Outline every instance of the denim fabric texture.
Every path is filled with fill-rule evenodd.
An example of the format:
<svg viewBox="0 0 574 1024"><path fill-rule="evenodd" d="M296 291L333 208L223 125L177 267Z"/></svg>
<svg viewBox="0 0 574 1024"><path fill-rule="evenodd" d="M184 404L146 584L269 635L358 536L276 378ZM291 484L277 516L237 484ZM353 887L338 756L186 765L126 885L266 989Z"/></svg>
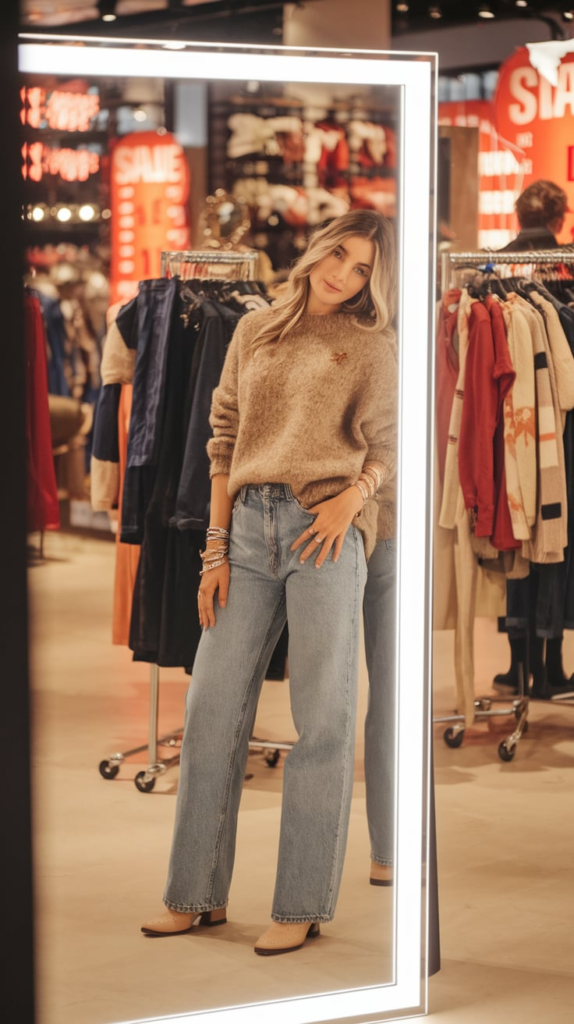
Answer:
<svg viewBox="0 0 574 1024"><path fill-rule="evenodd" d="M119 463L118 422L118 413L122 384L108 384L101 387L96 407L93 431L93 443L92 452L95 458L104 462Z"/></svg>
<svg viewBox="0 0 574 1024"><path fill-rule="evenodd" d="M217 305L204 299L201 305L201 322L198 321L198 334L194 359L197 363L185 450L172 524L183 530L205 530L209 524L211 488L207 444L212 435L209 419L213 391L218 386L228 345L241 316L221 304Z"/></svg>
<svg viewBox="0 0 574 1024"><path fill-rule="evenodd" d="M379 540L368 562L368 575L363 604L365 650L369 681L368 707L365 725L365 774L367 815L372 859L380 864L392 865L394 860L395 773L396 653L395 625L396 621L396 560L397 556L396 539Z"/></svg>
<svg viewBox="0 0 574 1024"><path fill-rule="evenodd" d="M312 557L301 565L301 550L290 552L291 543L314 521L314 516L299 505L286 483L242 487L233 508L230 547L231 578L227 608L216 607L216 625L203 633L197 654L187 700L174 836L164 901L167 907L184 913L219 908L228 902L234 860L237 818L248 751L264 670L286 621L289 625L290 698L298 739L285 761L278 869L271 917L278 922L329 921L334 915L345 853L353 780L358 658L359 619L367 573L363 541L355 526L349 527L338 563L329 557L318 571Z"/></svg>
<svg viewBox="0 0 574 1024"><path fill-rule="evenodd" d="M167 355L179 282L177 279L154 279L140 282L138 297L121 310L117 318L117 326L129 348L138 348L133 383L134 387L128 446L128 467L151 464L158 459L159 429L162 419L166 379Z"/></svg>
<svg viewBox="0 0 574 1024"><path fill-rule="evenodd" d="M66 351L66 329L59 301L48 297L40 292L36 293L33 290L32 294L36 295L40 303L44 320L49 351L49 356L47 365L48 375L48 393L57 395L69 396L70 392L66 371L66 364L71 363Z"/></svg>

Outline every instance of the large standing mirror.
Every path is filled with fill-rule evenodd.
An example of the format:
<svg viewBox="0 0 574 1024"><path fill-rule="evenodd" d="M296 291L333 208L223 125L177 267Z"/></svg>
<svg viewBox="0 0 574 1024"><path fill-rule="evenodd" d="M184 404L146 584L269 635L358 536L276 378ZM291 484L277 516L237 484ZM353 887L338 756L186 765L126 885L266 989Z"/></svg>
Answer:
<svg viewBox="0 0 574 1024"><path fill-rule="evenodd" d="M34 700L34 786L40 1024L108 1024L155 1019L230 1022L388 1020L426 1013L427 821L429 698L429 474L434 258L434 112L436 64L434 55L257 47L25 35L19 43L24 103L58 92L60 117L85 117L92 134L81 148L59 139L60 154L67 149L68 173L85 175L85 201L63 202L38 190L56 165L41 137L45 106L38 114L26 153L26 216L31 224L57 219L112 220L106 273L89 264L90 245L84 245L74 279L54 253L54 266L36 265L27 285L70 311L69 330L81 331L81 313L103 339L105 307L116 306L107 326L121 365L113 385L125 383L141 355L133 333L145 329L136 294L139 280L178 277L177 294L186 293L191 323L205 277L227 278L220 294L250 308L255 302L280 296L290 267L318 228L351 208L379 210L394 225L398 257L398 309L395 326L398 357L398 419L397 528L382 540L386 555L396 557L396 587L383 606L364 613L366 630L376 631L386 615L384 713L374 733L371 706L371 766L365 764L365 720L369 710L369 642L361 625L354 781L346 857L335 919L322 926L321 939L285 957L254 957L252 945L268 922L276 870L284 759L296 737L289 706L289 663L268 674L260 697L242 794L235 865L226 927L155 940L140 933L140 922L160 908L178 787L178 767L154 772L147 753L115 760L112 751L130 752L145 740L149 709L149 667L159 663L161 732L175 731L157 755L163 769L177 753L188 679L185 651L170 659L162 648L137 639L111 646L115 545L76 534L47 537L43 566L31 568ZM94 201L89 182L102 155L98 148L104 93L113 97L116 151L105 155L109 202ZM157 251L138 244L138 218L154 217L167 197L172 224L160 247L172 251L160 265ZM371 811L391 845L377 860L392 863L392 884L371 884L374 827L365 805L365 772L371 771ZM192 590L189 608L163 609L186 652L198 631ZM90 269L93 295L89 310L73 288ZM144 207L136 191L145 180L165 190ZM168 133L157 117L158 94L170 96ZM97 525L75 501L76 527ZM100 485L115 458L99 451ZM123 561L123 582L134 584L136 568ZM83 103L69 100L78 79L83 82ZM188 571L179 548L173 570ZM206 274L203 259L221 272ZM248 250L260 253L254 267Z"/></svg>

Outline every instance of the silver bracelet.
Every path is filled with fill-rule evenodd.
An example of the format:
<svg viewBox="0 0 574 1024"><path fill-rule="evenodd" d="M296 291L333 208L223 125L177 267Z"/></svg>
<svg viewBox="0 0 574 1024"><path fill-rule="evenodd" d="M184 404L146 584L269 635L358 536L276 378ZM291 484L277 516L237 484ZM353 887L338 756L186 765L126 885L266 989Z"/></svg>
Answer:
<svg viewBox="0 0 574 1024"><path fill-rule="evenodd" d="M210 571L220 566L225 564L225 559L218 560L219 561L205 565L199 574L201 576Z"/></svg>

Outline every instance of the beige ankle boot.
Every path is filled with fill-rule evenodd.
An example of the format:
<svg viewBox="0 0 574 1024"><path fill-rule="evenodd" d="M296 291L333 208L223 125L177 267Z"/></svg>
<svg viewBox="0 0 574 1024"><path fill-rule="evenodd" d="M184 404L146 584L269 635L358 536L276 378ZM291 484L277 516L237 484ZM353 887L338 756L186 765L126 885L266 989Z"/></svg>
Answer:
<svg viewBox="0 0 574 1024"><path fill-rule="evenodd" d="M149 935L160 936L180 934L190 931L196 919L200 918L199 925L210 927L226 923L226 907L203 912L181 913L168 909L161 915L144 923L141 928L142 932Z"/></svg>
<svg viewBox="0 0 574 1024"><path fill-rule="evenodd" d="M370 881L370 885L383 886L393 886L393 866L380 864L372 860L371 862Z"/></svg>
<svg viewBox="0 0 574 1024"><path fill-rule="evenodd" d="M320 933L320 927L318 923L314 922L291 923L273 922L258 940L254 948L255 952L260 955L276 955L293 951L302 947L307 939L317 937Z"/></svg>

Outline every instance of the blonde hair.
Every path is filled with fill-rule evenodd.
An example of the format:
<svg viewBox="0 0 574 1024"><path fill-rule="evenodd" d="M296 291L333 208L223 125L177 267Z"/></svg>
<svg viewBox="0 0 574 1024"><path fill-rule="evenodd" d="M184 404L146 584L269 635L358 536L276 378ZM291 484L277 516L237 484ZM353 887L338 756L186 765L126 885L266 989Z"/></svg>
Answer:
<svg viewBox="0 0 574 1024"><path fill-rule="evenodd" d="M355 324L368 332L388 332L394 336L392 322L396 312L397 274L396 246L393 227L389 219L374 211L358 210L344 214L313 234L305 252L294 265L289 277L286 294L273 306L263 328L253 340L255 349L266 343L282 341L297 324L305 312L310 287L309 276L318 264L349 237L354 235L370 239L374 244L374 260L369 278L359 293L341 306L341 312L355 314Z"/></svg>

